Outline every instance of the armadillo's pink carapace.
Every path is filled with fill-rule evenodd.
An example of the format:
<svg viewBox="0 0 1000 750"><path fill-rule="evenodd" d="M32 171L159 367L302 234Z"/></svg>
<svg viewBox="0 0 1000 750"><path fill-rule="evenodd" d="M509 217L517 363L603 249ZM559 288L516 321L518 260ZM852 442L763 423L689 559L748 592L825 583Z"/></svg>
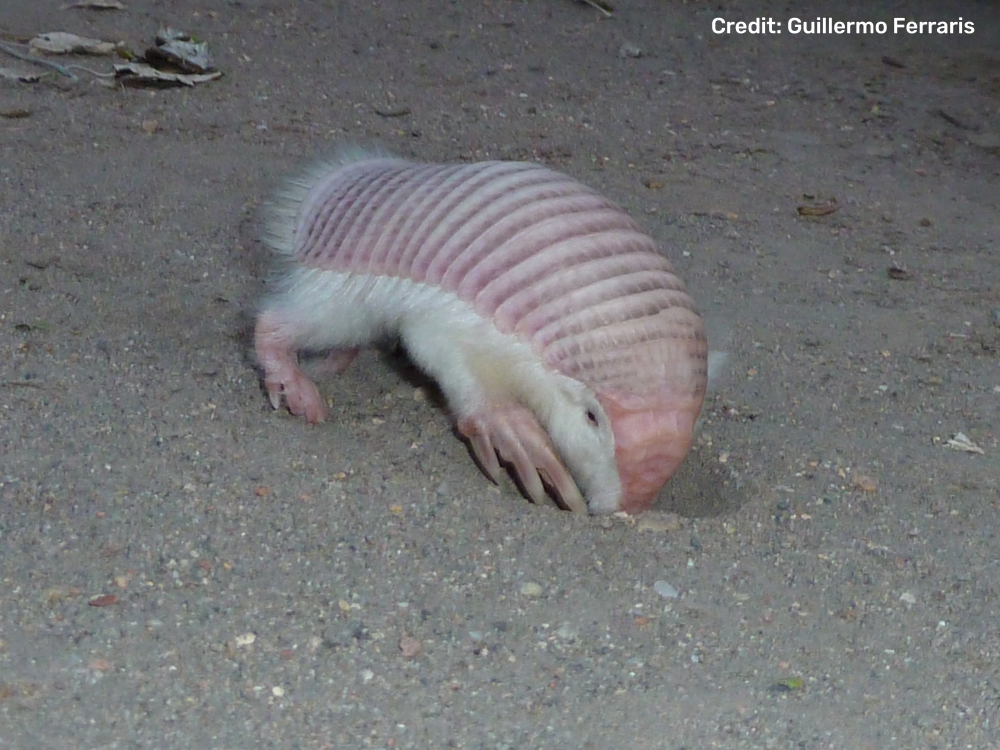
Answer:
<svg viewBox="0 0 1000 750"><path fill-rule="evenodd" d="M359 348L389 337L398 337L414 361L438 382L463 433L486 473L496 480L501 459L512 466L525 492L537 502L546 499L546 484L562 505L574 510L637 512L648 508L687 454L707 384L707 347L703 324L683 284L656 245L623 210L570 177L531 163L422 164L355 151L293 183L274 205L267 239L287 260L288 269L262 307L256 326L256 349L271 402L316 423L324 419L327 405L297 364L299 351L328 351L336 369L345 369Z"/></svg>

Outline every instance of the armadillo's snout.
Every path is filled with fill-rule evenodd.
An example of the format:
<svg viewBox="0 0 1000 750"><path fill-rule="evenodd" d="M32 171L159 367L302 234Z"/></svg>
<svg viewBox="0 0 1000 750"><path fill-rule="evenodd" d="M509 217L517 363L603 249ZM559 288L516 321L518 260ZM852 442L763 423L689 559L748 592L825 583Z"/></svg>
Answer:
<svg viewBox="0 0 1000 750"><path fill-rule="evenodd" d="M639 513L648 509L654 504L665 484L681 465L690 450L695 424L704 397L686 398L666 395L654 398L607 399L602 401L611 421L615 440L616 461L623 492L619 510L631 513Z"/></svg>

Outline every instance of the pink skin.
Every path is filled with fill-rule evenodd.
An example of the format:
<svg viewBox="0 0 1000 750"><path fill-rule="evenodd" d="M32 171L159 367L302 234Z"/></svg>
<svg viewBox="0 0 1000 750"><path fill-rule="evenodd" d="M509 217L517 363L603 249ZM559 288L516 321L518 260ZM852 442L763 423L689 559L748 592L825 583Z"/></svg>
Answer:
<svg viewBox="0 0 1000 750"><path fill-rule="evenodd" d="M634 515L649 509L656 501L665 484L681 465L690 450L695 426L704 398L704 391L687 396L667 393L640 396L603 394L598 397L608 415L615 438L617 466L623 490L620 510Z"/></svg>
<svg viewBox="0 0 1000 750"><path fill-rule="evenodd" d="M457 425L460 433L467 438L482 469L492 481L497 482L500 474L499 459L513 466L525 492L537 504L545 503L547 498L542 479L546 480L566 509L578 512L588 512L586 503L547 434L530 410L516 402L487 407L477 413L460 418Z"/></svg>
<svg viewBox="0 0 1000 750"><path fill-rule="evenodd" d="M259 317L255 331L255 346L258 359L265 372L264 382L272 408L279 409L283 400L292 414L305 417L308 423L324 422L327 414L327 407L315 384L299 369L297 350L287 334L281 320L273 312L264 312ZM354 361L359 349L331 349L323 369L340 374Z"/></svg>

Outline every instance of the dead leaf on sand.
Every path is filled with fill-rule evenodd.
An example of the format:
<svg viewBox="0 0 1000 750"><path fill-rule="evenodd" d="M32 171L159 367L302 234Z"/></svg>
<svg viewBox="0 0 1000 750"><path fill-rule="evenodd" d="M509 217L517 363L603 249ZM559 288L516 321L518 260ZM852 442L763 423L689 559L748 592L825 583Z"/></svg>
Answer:
<svg viewBox="0 0 1000 750"><path fill-rule="evenodd" d="M111 42L88 38L65 32L48 32L38 35L29 41L30 50L51 54L83 54L103 56L115 55L122 43Z"/></svg>

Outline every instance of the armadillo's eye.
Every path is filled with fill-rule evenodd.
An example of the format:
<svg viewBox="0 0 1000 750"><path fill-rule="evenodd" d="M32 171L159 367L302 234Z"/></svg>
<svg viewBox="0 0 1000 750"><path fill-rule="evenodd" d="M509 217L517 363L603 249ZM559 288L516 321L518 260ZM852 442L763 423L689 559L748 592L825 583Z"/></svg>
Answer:
<svg viewBox="0 0 1000 750"><path fill-rule="evenodd" d="M588 409L586 413L587 420L591 425L595 427L599 427L600 423L597 414L592 410Z"/></svg>

